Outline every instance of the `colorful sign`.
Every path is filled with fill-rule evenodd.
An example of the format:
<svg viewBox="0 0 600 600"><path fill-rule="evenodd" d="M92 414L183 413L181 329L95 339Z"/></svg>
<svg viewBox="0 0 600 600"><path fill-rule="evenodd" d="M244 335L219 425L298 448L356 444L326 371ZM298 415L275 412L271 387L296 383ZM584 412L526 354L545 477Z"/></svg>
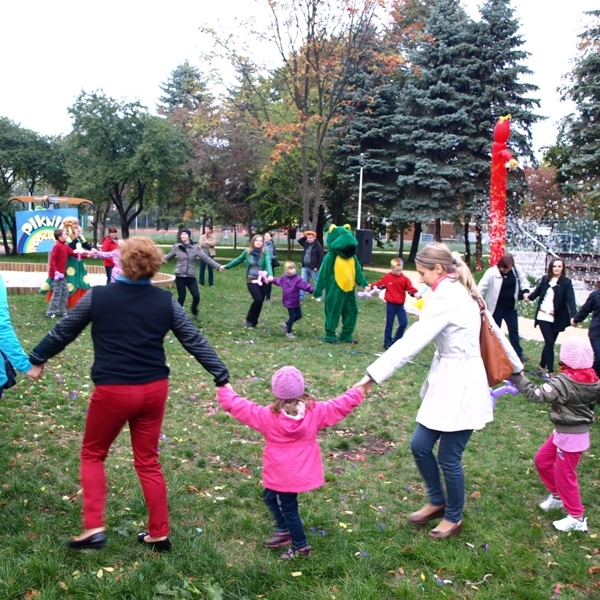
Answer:
<svg viewBox="0 0 600 600"><path fill-rule="evenodd" d="M54 230L60 227L64 218L69 217L73 217L78 218L78 212L76 208L73 209L53 209L26 211L15 211L17 235L17 254L50 252L55 242L54 235Z"/></svg>

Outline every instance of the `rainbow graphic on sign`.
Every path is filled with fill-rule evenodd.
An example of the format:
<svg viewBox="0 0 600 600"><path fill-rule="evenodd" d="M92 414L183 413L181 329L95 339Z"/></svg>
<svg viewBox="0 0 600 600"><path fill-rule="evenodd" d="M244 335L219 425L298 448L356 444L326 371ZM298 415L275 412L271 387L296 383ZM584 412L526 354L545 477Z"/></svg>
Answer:
<svg viewBox="0 0 600 600"><path fill-rule="evenodd" d="M77 209L45 209L47 210L19 211L15 212L17 235L17 254L50 252L55 243L54 234L55 229L61 227L62 221L67 217L73 217L78 218L78 214Z"/></svg>

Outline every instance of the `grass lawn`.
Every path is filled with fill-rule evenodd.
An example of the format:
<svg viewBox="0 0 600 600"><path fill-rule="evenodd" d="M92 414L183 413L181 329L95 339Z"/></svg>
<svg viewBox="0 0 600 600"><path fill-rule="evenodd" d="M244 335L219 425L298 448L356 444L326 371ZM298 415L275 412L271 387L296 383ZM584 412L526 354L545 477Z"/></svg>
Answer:
<svg viewBox="0 0 600 600"><path fill-rule="evenodd" d="M103 551L69 552L63 542L80 531L81 492L78 479L79 447L92 384L89 375L93 355L89 330L48 364L43 381L31 383L24 376L4 397L0 406L0 599L150 599L154 598L364 600L459 598L549 600L600 598L600 502L600 434L594 425L591 450L581 460L579 475L590 535L557 533L551 522L563 516L561 510L545 514L536 505L547 496L534 468L533 455L552 430L546 407L531 404L520 395L499 398L493 423L473 435L464 457L467 479L467 495L462 536L434 543L427 535L429 528L409 526L405 518L427 500L409 448L420 392L434 349L430 346L380 387L347 420L320 435L327 481L323 488L300 496L301 513L314 555L285 562L263 545L272 525L262 499L261 474L262 437L218 409L211 379L170 334L165 345L172 372L169 402L160 444L161 458L169 490L173 552L155 555L137 542L136 534L145 529L146 513L126 431L119 436L106 462L110 485L107 508L109 543ZM296 324L294 341L281 335L279 324L285 317L280 288L274 288L273 300L265 304L258 329L241 328L250 301L241 268L215 275L215 286L201 288L201 329L230 369L232 386L241 394L265 404L271 402L270 377L281 365L294 364L304 372L308 390L322 400L337 395L359 379L382 347L384 307L379 300L361 300L356 346L322 344L323 305L308 298L303 305L304 319ZM8 296L13 323L26 350L30 350L50 328L42 296ZM538 357L541 343L524 342L525 353ZM174 261L164 267L172 272Z"/></svg>

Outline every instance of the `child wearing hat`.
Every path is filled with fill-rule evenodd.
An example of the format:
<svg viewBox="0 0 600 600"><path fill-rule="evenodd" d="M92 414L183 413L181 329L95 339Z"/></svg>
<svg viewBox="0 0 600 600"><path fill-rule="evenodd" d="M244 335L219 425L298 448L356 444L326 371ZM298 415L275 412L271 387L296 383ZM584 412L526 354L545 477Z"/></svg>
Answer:
<svg viewBox="0 0 600 600"><path fill-rule="evenodd" d="M265 441L263 453L263 470L264 501L275 521L275 528L265 544L270 548L292 545L280 558L286 560L302 555L310 556L310 549L298 510L298 493L312 490L324 485L324 472L320 448L316 438L320 429L332 426L346 417L355 407L360 405L370 389L370 385L356 385L345 392L342 396L323 402L316 401L312 396L306 393L303 374L294 366L284 366L273 375L271 383L275 400L270 406L266 407L238 396L230 384L217 388L217 395L220 405L236 419L263 434Z"/></svg>
<svg viewBox="0 0 600 600"><path fill-rule="evenodd" d="M593 369L594 355L588 340L572 337L563 342L560 353L561 366L557 374L549 381L538 387L520 373L510 377L521 393L534 403L545 402L551 403L550 419L556 428L535 455L535 464L539 475L550 494L539 506L544 511L565 508L568 517L553 522L554 527L562 532L576 531L587 532L588 527L580 497L576 469L582 454L590 445L590 425L594 420L593 410L600 392L598 377Z"/></svg>

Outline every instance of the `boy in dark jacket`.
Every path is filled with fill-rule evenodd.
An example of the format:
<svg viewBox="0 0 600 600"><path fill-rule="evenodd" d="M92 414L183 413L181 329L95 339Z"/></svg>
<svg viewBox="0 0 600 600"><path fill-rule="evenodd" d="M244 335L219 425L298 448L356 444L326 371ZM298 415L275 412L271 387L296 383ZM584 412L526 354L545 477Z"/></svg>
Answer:
<svg viewBox="0 0 600 600"><path fill-rule="evenodd" d="M324 258L324 251L323 247L317 239L315 231L304 231L304 235L298 239L298 243L304 248L301 260L301 276L304 281L308 283L312 280L313 284L316 285L317 280L320 268ZM300 293L300 301L304 300L305 294L304 289ZM322 299L316 298L320 301Z"/></svg>
<svg viewBox="0 0 600 600"><path fill-rule="evenodd" d="M531 401L551 403L550 419L555 426L554 431L538 451L535 457L535 465L542 480L551 494L538 506L545 511L566 508L567 517L553 522L554 527L560 531L587 531L588 527L580 497L576 469L582 453L590 447L590 425L594 420L593 410L600 392L598 377L593 369L593 351L588 341L580 338L571 338L562 343L560 355L562 366L552 379L538 387L521 374L511 376L519 391Z"/></svg>

